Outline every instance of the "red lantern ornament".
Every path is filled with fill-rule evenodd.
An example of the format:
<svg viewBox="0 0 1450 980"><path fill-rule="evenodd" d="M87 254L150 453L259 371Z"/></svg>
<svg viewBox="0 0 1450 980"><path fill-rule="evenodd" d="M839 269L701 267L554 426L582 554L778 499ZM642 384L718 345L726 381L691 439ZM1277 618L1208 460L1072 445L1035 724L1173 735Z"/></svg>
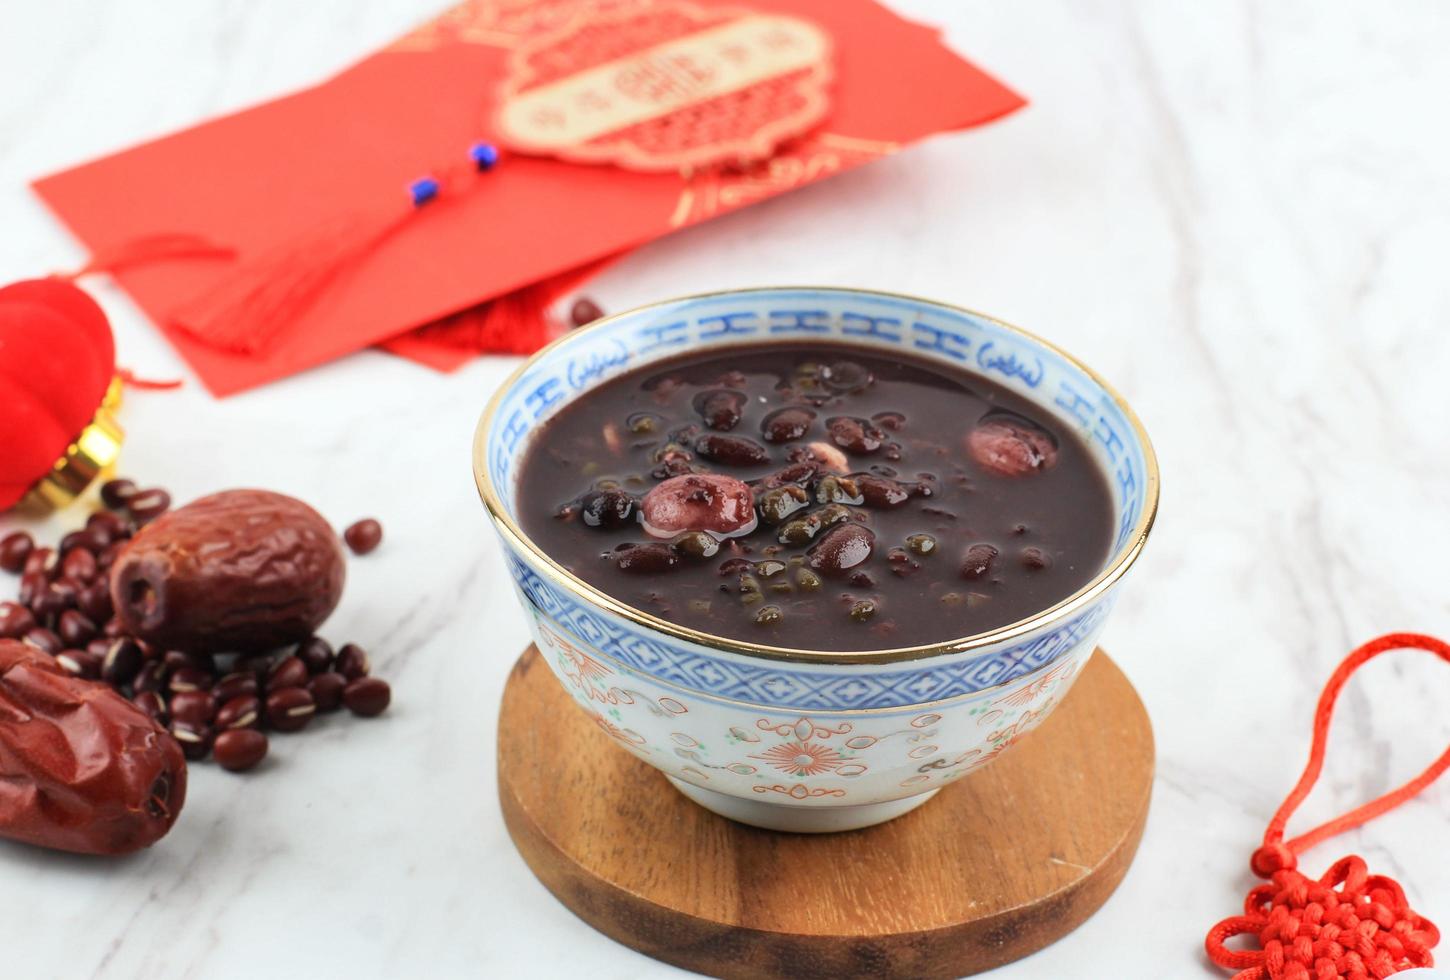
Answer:
<svg viewBox="0 0 1450 980"><path fill-rule="evenodd" d="M116 460L124 434L112 415L119 402L121 386L116 374L114 339L105 313L84 291L63 278L18 281L0 289L0 511L24 501L29 508L46 509L69 503Z"/></svg>

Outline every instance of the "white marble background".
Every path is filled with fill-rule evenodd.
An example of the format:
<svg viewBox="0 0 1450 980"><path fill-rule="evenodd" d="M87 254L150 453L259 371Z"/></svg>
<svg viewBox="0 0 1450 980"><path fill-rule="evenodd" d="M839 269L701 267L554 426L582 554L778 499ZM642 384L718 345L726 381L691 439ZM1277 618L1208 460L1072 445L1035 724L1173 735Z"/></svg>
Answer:
<svg viewBox="0 0 1450 980"><path fill-rule="evenodd" d="M1161 761L1143 849L1122 888L1090 923L1054 947L999 972L1004 978L1215 977L1200 953L1204 931L1242 905L1248 855L1302 763L1318 687L1350 646L1390 628L1450 632L1450 274L1449 9L1442 2L908 2L903 11L945 25L951 42L1033 98L1028 111L649 246L612 269L590 290L611 311L671 294L749 284L815 282L874 286L942 298L991 312L1050 336L1099 368L1127 394L1154 435L1166 477L1162 520L1106 642L1142 692L1156 724ZM248 483L299 493L339 523L376 513L388 528L384 549L353 567L349 594L326 632L365 643L397 693L391 715L376 722L330 721L302 737L277 737L268 769L245 779L198 766L185 816L162 845L126 861L77 860L0 844L0 959L11 978L440 977L658 977L677 973L596 935L550 898L511 849L495 803L492 735L501 684L526 635L468 474L468 440L482 403L513 362L487 358L448 378L377 353L364 353L254 393L216 403L193 382L182 394L136 394L127 406L127 470L189 496ZM81 253L24 188L26 179L320 78L440 8L438 0L8 1L0 9L0 281L74 265ZM1409 776L1446 745L1450 668L1411 653L1372 665L1348 691L1325 779L1297 826L1337 813ZM1313 870L1352 850L1401 880L1419 910L1450 921L1450 780L1393 814L1307 855ZM183 368L122 295L98 284L127 364L156 376Z"/></svg>

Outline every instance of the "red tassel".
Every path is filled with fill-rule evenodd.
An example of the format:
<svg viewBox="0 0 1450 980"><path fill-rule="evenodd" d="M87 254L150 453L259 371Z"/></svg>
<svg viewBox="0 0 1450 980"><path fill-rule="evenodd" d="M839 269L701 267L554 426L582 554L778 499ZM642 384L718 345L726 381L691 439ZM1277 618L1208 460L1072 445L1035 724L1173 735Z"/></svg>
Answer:
<svg viewBox="0 0 1450 980"><path fill-rule="evenodd" d="M1311 791L1323 768L1331 716L1340 693L1354 671L1371 659L1397 649L1421 649L1450 664L1450 644L1420 634L1389 634L1361 646L1347 657L1330 678L1316 708L1310 758L1298 782L1269 823L1261 846L1250 859L1253 873L1270 881L1248 892L1243 914L1223 919L1206 935L1205 950L1213 964L1237 971L1232 980L1378 980L1403 970L1434 966L1432 950L1441 937L1435 924L1412 910L1400 885L1388 876L1369 874L1365 862L1355 855L1343 858L1316 880L1297 870L1297 856L1312 845L1361 825L1412 798L1450 768L1450 747L1418 776L1398 788L1290 840L1283 840L1289 819ZM1260 948L1229 948L1226 941L1241 936L1252 936Z"/></svg>
<svg viewBox="0 0 1450 980"><path fill-rule="evenodd" d="M417 210L412 206L344 216L324 224L309 235L294 240L237 265L218 282L172 315L174 327L212 346L237 353L256 354L265 351L303 315L329 285L403 225Z"/></svg>

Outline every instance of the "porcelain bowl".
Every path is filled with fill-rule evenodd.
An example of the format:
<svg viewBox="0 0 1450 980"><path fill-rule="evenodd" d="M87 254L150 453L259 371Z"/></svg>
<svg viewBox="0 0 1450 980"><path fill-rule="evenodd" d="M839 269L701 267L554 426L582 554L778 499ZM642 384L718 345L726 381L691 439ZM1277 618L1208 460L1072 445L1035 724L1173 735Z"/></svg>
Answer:
<svg viewBox="0 0 1450 980"><path fill-rule="evenodd" d="M807 832L845 830L881 822L912 809L943 787L996 759L1043 720L1063 698L1093 651L1125 575L1146 543L1158 502L1159 473L1147 435L1123 399L1083 364L1044 341L990 317L926 300L861 290L818 288L766 288L680 298L626 312L570 333L533 356L497 391L478 426L473 453L475 481L503 545L506 563L539 650L559 682L605 737L660 770L683 794L723 816L772 829ZM932 646L863 652L806 651L767 647L699 633L620 603L572 576L530 540L520 527L515 479L532 434L564 405L623 372L685 352L768 342L829 340L932 359L954 370L984 376L1021 394L1083 437L1111 483L1115 542L1100 574L1079 592L1029 618L979 636L946 637Z"/></svg>

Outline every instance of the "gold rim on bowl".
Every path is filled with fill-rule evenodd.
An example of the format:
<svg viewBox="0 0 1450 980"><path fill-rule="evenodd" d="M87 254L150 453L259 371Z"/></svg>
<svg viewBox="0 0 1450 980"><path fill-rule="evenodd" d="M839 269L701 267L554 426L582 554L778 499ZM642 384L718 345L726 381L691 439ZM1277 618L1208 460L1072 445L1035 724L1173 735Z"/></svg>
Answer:
<svg viewBox="0 0 1450 980"><path fill-rule="evenodd" d="M699 293L655 302L603 318L561 336L535 353L507 377L489 400L474 435L473 468L477 490L496 527L509 543L530 554L554 582L589 604L603 608L635 625L724 653L770 660L827 665L888 664L968 652L1025 636L1054 621L1067 618L1096 601L1124 575L1142 551L1154 523L1158 507L1160 480L1156 456L1145 428L1124 398L1095 371L1060 347L1032 333L993 317L948 303L892 292L841 287L775 286ZM725 296L782 292L805 291L894 299L944 309L992 323L1055 353L1089 377L1112 399L1130 424L1142 448L1145 465L1145 503L1128 541L1093 580L1071 595L1029 617L983 633L917 646L861 651L826 651L786 648L724 638L673 623L622 602L579 579L539 548L507 513L486 469L486 438L504 396L530 368L557 349L588 333L648 310Z"/></svg>

